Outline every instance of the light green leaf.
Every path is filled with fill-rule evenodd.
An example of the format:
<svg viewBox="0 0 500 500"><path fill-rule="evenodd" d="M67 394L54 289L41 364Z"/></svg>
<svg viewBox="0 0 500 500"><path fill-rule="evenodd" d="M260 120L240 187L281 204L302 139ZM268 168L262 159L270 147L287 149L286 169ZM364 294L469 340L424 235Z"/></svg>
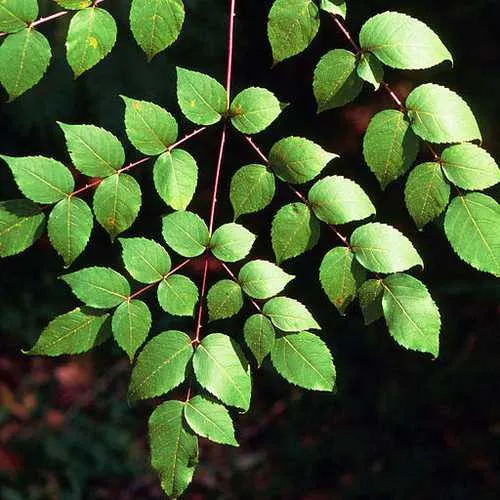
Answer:
<svg viewBox="0 0 500 500"><path fill-rule="evenodd" d="M62 7L69 10L80 10L84 9L88 7L92 4L92 0L56 0L54 1Z"/></svg>
<svg viewBox="0 0 500 500"><path fill-rule="evenodd" d="M356 69L358 76L363 80L373 85L376 91L380 86L381 82L383 81L384 75L384 70L383 66L379 61L373 54L369 53L360 53L359 58Z"/></svg>
<svg viewBox="0 0 500 500"><path fill-rule="evenodd" d="M441 214L446 207L448 203L450 195L450 187L443 175L442 169L438 163L428 162L416 166L410 173L407 180L405 188L405 199L406 205L411 216L419 229L421 228Z"/></svg>
<svg viewBox="0 0 500 500"><path fill-rule="evenodd" d="M219 259L226 262L236 262L246 257L250 251L255 241L256 236L240 224L230 223L219 227L214 233L210 242L210 247L214 256Z"/></svg>
<svg viewBox="0 0 500 500"><path fill-rule="evenodd" d="M356 55L349 51L342 49L335 49L328 52L321 58L314 71L313 89L318 109L318 113L331 109L343 106L352 101L358 96L362 89L363 85L363 81L358 75L356 68L357 62Z"/></svg>
<svg viewBox="0 0 500 500"><path fill-rule="evenodd" d="M250 367L239 346L234 340L226 335L218 333L213 333L204 338L197 348L193 358L193 367L198 382L207 390L224 403L247 411L250 405L251 393L251 378Z"/></svg>
<svg viewBox="0 0 500 500"><path fill-rule="evenodd" d="M254 134L260 132L265 129L278 117L281 112L281 107L280 103L273 93L263 88L252 87L244 90L237 95L231 104L230 109L231 122L237 130L245 134Z"/></svg>
<svg viewBox="0 0 500 500"><path fill-rule="evenodd" d="M327 152L313 142L303 138L297 137L289 137L280 140L274 144L269 154L269 159L270 167L279 178L292 184L301 184L309 181L319 175L326 165L333 159L339 157L336 154Z"/></svg>
<svg viewBox="0 0 500 500"><path fill-rule="evenodd" d="M20 190L25 196L33 201L40 203L55 203L66 197L74 188L74 180L69 169L59 162L50 158L39 156L29 157L12 157L0 155L0 158L4 160L8 165Z"/></svg>
<svg viewBox="0 0 500 500"><path fill-rule="evenodd" d="M480 271L487 272L499 277L500 273L500 205L492 198L481 193L471 193L466 195L455 197L450 204L446 213L444 224L445 233L453 249L461 259Z"/></svg>
<svg viewBox="0 0 500 500"><path fill-rule="evenodd" d="M76 297L90 307L101 308L105 309L114 307L128 300L130 293L130 286L126 279L119 273L109 268L108 267L90 267L68 274L62 276L61 279L67 283L71 288Z"/></svg>
<svg viewBox="0 0 500 500"><path fill-rule="evenodd" d="M117 27L114 19L109 12L100 8L93 7L78 11L72 18L69 26L66 44L68 62L73 71L75 79L83 73L94 66L110 53L115 43L117 34Z"/></svg>
<svg viewBox="0 0 500 500"><path fill-rule="evenodd" d="M25 354L36 355L57 356L67 354L79 354L87 351L99 345L109 338L110 333L108 320L109 314L101 311L97 311L86 307L77 308L52 320L44 330L32 349Z"/></svg>
<svg viewBox="0 0 500 500"><path fill-rule="evenodd" d="M27 24L35 20L38 15L38 0L2 0L0 3L0 32L12 33L25 28Z"/></svg>
<svg viewBox="0 0 500 500"><path fill-rule="evenodd" d="M179 401L166 401L156 408L149 420L149 439L151 450L151 462L154 469L159 473L162 487L165 492L169 497L178 498L185 490L191 482L198 460L198 441L195 435L188 429L183 420L184 404Z"/></svg>
<svg viewBox="0 0 500 500"><path fill-rule="evenodd" d="M238 276L238 280L245 293L251 297L259 299L267 299L277 294L283 290L290 281L294 279L293 275L287 273L273 263L262 260L254 260L245 264L241 269Z"/></svg>
<svg viewBox="0 0 500 500"><path fill-rule="evenodd" d="M0 202L0 257L8 257L22 252L31 246L41 235L44 229L45 216L41 211L41 207L28 200L23 199Z"/></svg>
<svg viewBox="0 0 500 500"><path fill-rule="evenodd" d="M385 12L371 18L362 26L359 37L361 48L365 51L372 52L385 64L391 67L401 69L422 69L431 67L445 61L453 62L452 56L436 34L424 23L405 14L394 12Z"/></svg>
<svg viewBox="0 0 500 500"><path fill-rule="evenodd" d="M423 262L410 240L396 229L389 225L377 223L369 223L358 228L352 233L350 241L352 248L357 259L363 267L373 272L392 273L406 270L410 268L418 265L423 268Z"/></svg>
<svg viewBox="0 0 500 500"><path fill-rule="evenodd" d="M51 58L51 49L46 37L34 29L27 29L27 28L14 34L8 35L0 46L0 82L9 94L9 101L13 100L31 88L41 80L49 65Z"/></svg>
<svg viewBox="0 0 500 500"><path fill-rule="evenodd" d="M439 350L439 336L441 323L439 311L426 288L419 280L406 274L395 274L386 278L381 282L384 289L382 302L385 319L390 333L399 344L409 349L430 353L437 357Z"/></svg>
<svg viewBox="0 0 500 500"><path fill-rule="evenodd" d="M115 171L122 167L125 161L125 153L122 145L118 139L110 132L104 129L90 125L70 125L59 122L58 123L64 134L67 146L71 159L76 169L90 177L107 177L115 173Z"/></svg>
<svg viewBox="0 0 500 500"><path fill-rule="evenodd" d="M444 87L430 83L419 86L410 93L406 101L406 106L413 131L423 139L434 143L459 142L474 140L481 140L481 134L474 115L464 100L454 92Z"/></svg>
<svg viewBox="0 0 500 500"><path fill-rule="evenodd" d="M356 183L346 178L339 176L328 176L316 182L309 192L308 198L315 215L319 219L327 223L336 225L364 219L375 213L375 208L369 198L361 187Z"/></svg>
<svg viewBox="0 0 500 500"><path fill-rule="evenodd" d="M402 112L395 110L385 110L376 114L371 120L364 137L363 148L364 158L370 169L376 176L383 189L391 182L403 175L414 162L417 156L420 142L413 132L409 123Z"/></svg>
<svg viewBox="0 0 500 500"><path fill-rule="evenodd" d="M284 206L278 211L273 220L271 233L272 245L278 263L279 263L302 254L311 249L317 244L320 236L320 223L313 214L308 206L302 203L293 203Z"/></svg>
<svg viewBox="0 0 500 500"><path fill-rule="evenodd" d="M219 281L212 286L208 292L207 296L207 300L209 317L209 321L214 321L219 319L223 319L231 317L237 314L243 306L243 294L240 285L229 279L225 279Z"/></svg>
<svg viewBox="0 0 500 500"><path fill-rule="evenodd" d="M193 257L203 254L209 243L209 236L208 229L204 221L197 215L191 212L185 211L178 211L163 217L163 236L167 244L176 252L185 257Z"/></svg>
<svg viewBox="0 0 500 500"><path fill-rule="evenodd" d="M146 339L150 330L152 321L150 310L144 302L137 300L132 300L123 303L115 310L112 320L112 329L114 338L118 344L128 355L132 363L136 352Z"/></svg>
<svg viewBox="0 0 500 500"><path fill-rule="evenodd" d="M165 109L151 102L135 100L125 96L121 96L125 104L125 123L127 136L137 150L147 155L158 155L162 153L177 140L178 132L178 127L175 118Z"/></svg>
<svg viewBox="0 0 500 500"><path fill-rule="evenodd" d="M195 307L198 301L198 288L191 279L182 275L175 274L162 281L159 286L157 294L160 306L167 312L173 315L180 316L194 316Z"/></svg>
<svg viewBox="0 0 500 500"><path fill-rule="evenodd" d="M308 332L297 333L278 336L271 352L271 360L278 373L291 383L307 389L321 391L333 391L336 375L331 353L325 343L317 336Z"/></svg>
<svg viewBox="0 0 500 500"><path fill-rule="evenodd" d="M218 122L226 112L227 102L227 96L226 91L222 85L213 78L207 75L178 67L177 70L177 96L180 108L187 119L197 124L204 125L210 125Z"/></svg>
<svg viewBox="0 0 500 500"><path fill-rule="evenodd" d="M235 214L234 216L235 220L241 215L260 211L270 204L275 194L275 180L274 175L266 166L255 164L251 164L243 167L236 171L231 180L230 189L230 200Z"/></svg>
<svg viewBox="0 0 500 500"><path fill-rule="evenodd" d="M254 314L247 319L244 326L244 337L246 342L256 359L259 368L265 357L270 353L275 341L275 330L270 320L262 314Z"/></svg>
<svg viewBox="0 0 500 500"><path fill-rule="evenodd" d="M203 396L198 395L185 402L184 415L188 424L195 433L212 441L218 443L231 445L237 447L238 445L234 435L234 428L232 420L227 409L223 406Z"/></svg>
<svg viewBox="0 0 500 500"><path fill-rule="evenodd" d="M196 189L198 177L198 168L195 160L190 154L183 150L175 149L173 151L164 153L156 160L153 171L155 187L161 198L170 206L176 210L185 210L191 201Z"/></svg>
<svg viewBox="0 0 500 500"><path fill-rule="evenodd" d="M274 63L279 62L298 54L307 48L315 37L319 29L320 23L318 7L311 0L275 0L269 14L267 31L269 40L271 45Z"/></svg>
<svg viewBox="0 0 500 500"><path fill-rule="evenodd" d="M190 337L182 332L173 330L160 333L147 343L139 355L131 376L131 380L128 393L131 400L146 399L166 394L185 380L187 366L193 354L193 349Z"/></svg>
<svg viewBox="0 0 500 500"><path fill-rule="evenodd" d="M122 256L125 267L132 277L139 282L148 284L160 281L171 270L171 260L167 252L161 245L154 241L146 238L137 237L135 238L120 238L120 243L122 246Z"/></svg>
<svg viewBox="0 0 500 500"><path fill-rule="evenodd" d="M320 268L319 278L323 289L330 300L335 306L343 317L346 313L346 309L355 298L359 287L366 278L366 271L356 260L351 250L344 247L336 247L328 252L323 259Z"/></svg>
<svg viewBox="0 0 500 500"><path fill-rule="evenodd" d="M364 320L364 324L368 325L383 317L382 299L384 290L381 279L370 279L361 285L358 290L359 301Z"/></svg>
<svg viewBox="0 0 500 500"><path fill-rule="evenodd" d="M330 13L334 15L338 15L345 19L347 12L347 6L345 0L320 0L320 9L326 12Z"/></svg>
<svg viewBox="0 0 500 500"><path fill-rule="evenodd" d="M444 173L451 182L461 188L475 190L482 190L495 185L500 181L500 170L494 159L490 156L488 152L476 145L467 143L450 146L441 153L441 162Z"/></svg>
<svg viewBox="0 0 500 500"><path fill-rule="evenodd" d="M185 14L183 0L133 0L130 12L130 24L132 32L138 44L146 54L149 61L157 54L167 48L176 41L181 32L184 21Z"/></svg>
<svg viewBox="0 0 500 500"><path fill-rule="evenodd" d="M272 322L278 329L288 332L297 332L302 330L315 329L320 329L320 327L306 307L296 300L285 297L275 297L268 301L263 308L263 312Z"/></svg>
<svg viewBox="0 0 500 500"><path fill-rule="evenodd" d="M48 235L52 245L63 259L66 267L70 266L86 247L90 238L93 225L93 214L86 202L76 197L67 197L59 202L53 209L48 220Z"/></svg>

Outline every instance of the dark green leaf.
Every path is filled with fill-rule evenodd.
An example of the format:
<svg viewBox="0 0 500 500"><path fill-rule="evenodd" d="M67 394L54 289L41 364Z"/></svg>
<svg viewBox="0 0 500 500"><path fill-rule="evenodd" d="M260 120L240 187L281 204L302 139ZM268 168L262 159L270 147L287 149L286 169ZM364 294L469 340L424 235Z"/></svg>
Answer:
<svg viewBox="0 0 500 500"><path fill-rule="evenodd" d="M25 28L27 24L35 20L38 15L38 0L4 0L0 2L0 32L12 33Z"/></svg>
<svg viewBox="0 0 500 500"><path fill-rule="evenodd" d="M358 291L359 301L363 316L365 325L368 325L377 320L383 317L382 299L384 290L381 279L370 279L361 285Z"/></svg>
<svg viewBox="0 0 500 500"><path fill-rule="evenodd" d="M256 359L259 367L262 363L264 358L270 353L275 341L275 330L270 320L262 314L254 314L247 319L244 326L244 337L246 342Z"/></svg>
<svg viewBox="0 0 500 500"><path fill-rule="evenodd" d="M345 19L347 11L347 6L345 0L320 0L320 9L331 14L338 15Z"/></svg>
<svg viewBox="0 0 500 500"><path fill-rule="evenodd" d="M207 300L209 317L209 321L228 318L237 314L241 309L243 305L243 294L240 285L231 280L226 279L219 281L212 286L208 292L207 296Z"/></svg>

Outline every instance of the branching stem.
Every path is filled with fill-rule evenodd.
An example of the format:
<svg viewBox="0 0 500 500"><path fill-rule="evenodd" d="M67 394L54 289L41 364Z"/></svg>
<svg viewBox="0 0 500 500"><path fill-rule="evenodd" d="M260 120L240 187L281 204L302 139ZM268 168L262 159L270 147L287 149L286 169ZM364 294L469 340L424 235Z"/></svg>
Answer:
<svg viewBox="0 0 500 500"><path fill-rule="evenodd" d="M28 24L26 28L31 29L37 26L51 21L66 15L70 12L68 11L60 11L51 15L44 17L41 18ZM4 32L0 32L0 37L5 36L10 34L11 33Z"/></svg>

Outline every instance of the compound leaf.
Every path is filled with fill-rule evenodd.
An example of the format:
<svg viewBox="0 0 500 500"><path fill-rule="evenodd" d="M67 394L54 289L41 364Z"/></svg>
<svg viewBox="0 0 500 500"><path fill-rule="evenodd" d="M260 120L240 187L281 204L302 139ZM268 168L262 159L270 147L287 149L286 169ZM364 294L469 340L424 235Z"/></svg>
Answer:
<svg viewBox="0 0 500 500"><path fill-rule="evenodd" d="M315 329L320 329L320 327L306 307L296 300L285 297L275 297L268 301L263 308L263 313L271 320L275 327L283 331L290 332L297 332L302 330Z"/></svg>
<svg viewBox="0 0 500 500"><path fill-rule="evenodd" d="M219 281L212 286L208 292L207 296L207 300L209 317L209 321L228 318L237 314L243 306L243 294L240 285L229 279L225 279Z"/></svg>
<svg viewBox="0 0 500 500"><path fill-rule="evenodd" d="M430 353L437 357L439 350L440 316L439 311L426 288L419 280L406 274L395 274L386 278L381 282L384 289L382 302L384 315L390 333L399 344L409 349Z"/></svg>
<svg viewBox="0 0 500 500"><path fill-rule="evenodd" d="M291 280L295 277L287 273L273 263L262 260L254 260L245 264L241 269L238 276L238 281L245 293L251 297L258 299L266 299L271 297L282 291Z"/></svg>
<svg viewBox="0 0 500 500"><path fill-rule="evenodd" d="M163 280L160 284L157 292L159 304L164 310L170 314L178 316L194 316L195 307L198 301L198 289L194 282L186 276L175 274Z"/></svg>
<svg viewBox="0 0 500 500"><path fill-rule="evenodd" d="M266 356L270 353L275 341L275 330L270 320L265 316L261 314L254 314L247 319L244 326L244 337L247 344L257 361L258 366L260 366Z"/></svg>
<svg viewBox="0 0 500 500"><path fill-rule="evenodd" d="M176 252L185 257L193 257L203 254L209 243L209 234L208 229L204 221L197 215L188 211L178 211L163 217L163 236L167 244Z"/></svg>
<svg viewBox="0 0 500 500"><path fill-rule="evenodd" d="M223 261L228 262L236 262L246 257L250 251L255 241L256 236L240 224L232 223L222 225L216 230L212 236L210 243L211 250L214 256Z"/></svg>
<svg viewBox="0 0 500 500"><path fill-rule="evenodd" d="M207 390L224 403L247 411L250 405L251 393L251 378L250 367L239 346L232 338L220 333L213 333L204 338L197 348L193 358L193 367L198 382Z"/></svg>
<svg viewBox="0 0 500 500"><path fill-rule="evenodd" d="M317 336L308 332L301 332L278 336L271 351L271 361L278 373L291 383L310 390L325 391L333 391L336 376L331 353L325 343Z"/></svg>
<svg viewBox="0 0 500 500"><path fill-rule="evenodd" d="M18 31L26 27L28 24L36 19L38 15L38 0L3 0L0 4L0 32L11 33Z"/></svg>
<svg viewBox="0 0 500 500"><path fill-rule="evenodd" d="M181 331L170 330L159 334L147 343L138 356L136 364L132 372L128 395L131 400L153 398L167 393L185 380L187 366L193 354L193 349L190 337Z"/></svg>

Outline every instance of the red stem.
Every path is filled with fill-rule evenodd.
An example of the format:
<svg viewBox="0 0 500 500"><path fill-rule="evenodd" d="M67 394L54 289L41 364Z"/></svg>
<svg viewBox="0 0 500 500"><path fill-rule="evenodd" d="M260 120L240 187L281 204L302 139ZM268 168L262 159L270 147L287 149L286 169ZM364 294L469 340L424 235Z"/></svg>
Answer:
<svg viewBox="0 0 500 500"><path fill-rule="evenodd" d="M175 143L168 147L166 151L170 152L175 148L187 141L193 137L194 137L202 132L208 128L204 126L204 127L197 129L190 133L186 135Z"/></svg>
<svg viewBox="0 0 500 500"><path fill-rule="evenodd" d="M234 25L236 5L236 0L231 0L229 19L228 44L227 67L226 82L226 86L227 102L226 111L229 111L230 105L231 84L232 80L233 53L234 41Z"/></svg>
<svg viewBox="0 0 500 500"><path fill-rule="evenodd" d="M202 280L202 284L198 308L196 325L195 334L195 338L192 343L198 344L200 341L201 326L203 314L203 304L206 292L207 275L208 273L209 257L208 250L205 256L203 275Z"/></svg>
<svg viewBox="0 0 500 500"><path fill-rule="evenodd" d="M361 48L359 46L354 40L351 35L337 15L332 15L332 17L334 21L337 26L341 31L346 39L350 44L356 53L360 53L361 52Z"/></svg>
<svg viewBox="0 0 500 500"><path fill-rule="evenodd" d="M239 283L238 279L234 273L231 270L224 262L220 261L220 263L223 268L231 278L234 282ZM261 308L257 302L251 298L249 298L250 301L254 308L256 308L258 312L262 312Z"/></svg>
<svg viewBox="0 0 500 500"><path fill-rule="evenodd" d="M220 143L216 170L213 190L212 195L211 208L210 212L209 225L209 234L212 235L215 217L215 213L217 201L217 196L219 185L221 172L222 168L222 164L226 139L227 126L224 122Z"/></svg>
<svg viewBox="0 0 500 500"><path fill-rule="evenodd" d="M30 29L42 24L46 23L68 14L70 12L66 11L59 11L49 16L43 17L37 20L30 23L28 23L27 28ZM10 34L11 33L4 32L0 32L0 37L5 36Z"/></svg>
<svg viewBox="0 0 500 500"><path fill-rule="evenodd" d="M261 150L253 141L249 136L244 136L245 139L255 151L263 161L267 164L269 163L269 160L268 159Z"/></svg>

